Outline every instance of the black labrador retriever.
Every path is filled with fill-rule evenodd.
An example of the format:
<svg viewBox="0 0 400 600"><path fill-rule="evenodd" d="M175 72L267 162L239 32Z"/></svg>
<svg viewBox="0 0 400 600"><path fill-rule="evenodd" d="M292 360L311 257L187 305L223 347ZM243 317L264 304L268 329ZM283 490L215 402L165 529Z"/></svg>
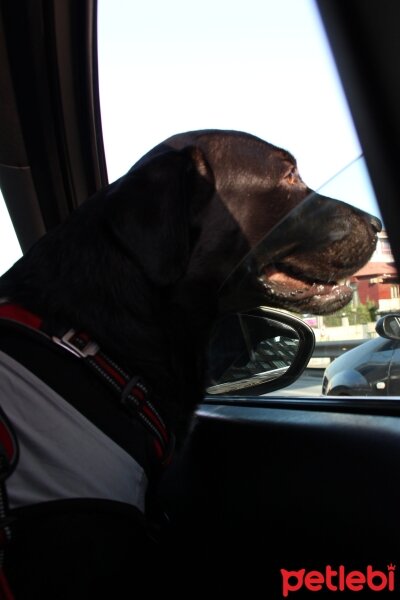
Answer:
<svg viewBox="0 0 400 600"><path fill-rule="evenodd" d="M29 505L86 497L131 504L143 511L147 483L170 458L173 434L180 440L184 437L191 416L204 391L204 355L209 332L222 311L237 311L265 304L299 312L330 313L350 302L351 290L339 282L362 266L374 250L380 221L346 204L314 194L300 178L293 155L254 136L236 131L205 130L175 135L149 152L124 176L89 199L60 226L47 234L0 279L0 349L6 358L2 374L10 366L20 379L33 372L36 397L30 408L12 415L22 447L20 460L26 470L10 477L10 503L18 511ZM63 448L59 466L64 473L72 468L67 459L75 425L78 432L74 441L77 452L75 477L56 479L60 451L51 470L41 469L39 459L32 465L26 456L39 447L38 454L50 456L56 446ZM235 275L250 252L252 266L240 290L235 289ZM125 489L131 467L136 474L134 484L142 490L135 495ZM300 213L288 223L288 231L276 226L297 207ZM40 435L24 440L31 419ZM95 440L93 450L84 446L86 434ZM126 460L114 446L122 448L132 461ZM6 413L13 409L3 400L2 406ZM69 424L63 439L64 418ZM97 475L94 483L87 473Z"/></svg>

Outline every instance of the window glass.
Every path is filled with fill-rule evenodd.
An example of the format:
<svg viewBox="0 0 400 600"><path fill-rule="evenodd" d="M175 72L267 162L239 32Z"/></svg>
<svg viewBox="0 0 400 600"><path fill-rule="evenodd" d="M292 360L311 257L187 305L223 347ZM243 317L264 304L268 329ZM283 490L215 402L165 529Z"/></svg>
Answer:
<svg viewBox="0 0 400 600"><path fill-rule="evenodd" d="M13 263L21 257L22 253L15 231L2 195L0 191L0 274L2 274L11 267Z"/></svg>
<svg viewBox="0 0 400 600"><path fill-rule="evenodd" d="M314 189L318 188L360 154L360 147L316 6L312 0L219 0L203 0L200 4L183 0L150 0L140 3L129 0L99 0L98 15L100 93L104 139L110 181L121 175L143 154L167 137L178 132L206 128L233 129L247 131L288 150L296 157L303 179Z"/></svg>
<svg viewBox="0 0 400 600"><path fill-rule="evenodd" d="M109 178L115 180L152 147L175 133L202 128L233 129L247 131L288 150L296 157L301 175L309 187L343 200L381 218L364 162L358 160L361 149L315 3L311 0L250 0L245 3L238 0L203 0L200 4L180 0L151 0L137 4L127 0L99 0L99 74L103 130ZM316 350L304 375L293 385L278 393L290 395L319 395L326 393L357 394L361 389L352 383L359 377L355 366L351 374L343 373L341 387L322 385L324 371L336 357L378 336L374 324L384 313L400 311L399 282L384 227L380 234L376 251L367 265L346 283L354 290L352 302L337 314L322 316L307 314L299 316L313 328L317 342ZM390 389L383 381L370 384L364 376L363 395ZM356 169L345 169L353 162Z"/></svg>

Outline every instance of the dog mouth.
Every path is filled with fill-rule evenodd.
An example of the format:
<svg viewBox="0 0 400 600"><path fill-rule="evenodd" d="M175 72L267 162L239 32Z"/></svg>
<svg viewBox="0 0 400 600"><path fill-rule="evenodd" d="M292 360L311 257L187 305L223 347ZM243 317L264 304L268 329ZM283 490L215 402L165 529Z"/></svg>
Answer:
<svg viewBox="0 0 400 600"><path fill-rule="evenodd" d="M259 280L263 287L263 291L270 304L298 312L308 312L321 315L333 312L340 309L350 302L353 292L350 287L333 278L328 281L324 281L309 274L305 275L297 273L288 266L283 264L275 264L263 267Z"/></svg>

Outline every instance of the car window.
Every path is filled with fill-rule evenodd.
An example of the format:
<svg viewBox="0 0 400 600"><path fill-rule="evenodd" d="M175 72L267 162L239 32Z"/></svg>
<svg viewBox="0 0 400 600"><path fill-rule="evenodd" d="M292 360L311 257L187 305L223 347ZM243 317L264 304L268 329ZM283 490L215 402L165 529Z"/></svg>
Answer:
<svg viewBox="0 0 400 600"><path fill-rule="evenodd" d="M1 192L0 193L0 275L10 268L13 263L21 257L22 252L10 217Z"/></svg>
<svg viewBox="0 0 400 600"><path fill-rule="evenodd" d="M229 0L218 2L205 0L199 5L176 0L166 3L160 0L137 4L126 1L99 0L99 77L103 130L109 178L114 181L145 153L164 139L178 132L204 128L233 129L247 131L288 150L296 157L301 175L308 185L326 195L343 200L381 218L354 126L316 6L312 0L251 0L245 4ZM304 374L295 383L281 391L279 395L322 396L329 386L322 387L322 379L330 377L329 368L335 359L363 344L368 355L368 341L378 337L374 327L378 319L389 312L400 311L400 285L384 224L374 254L366 265L346 281L353 290L353 299L346 307L331 315L298 314L311 327L316 337L316 349ZM343 395L387 393L394 387L372 384L365 375L361 385L356 365L351 373L343 373L341 388ZM216 384L218 395L224 387Z"/></svg>
<svg viewBox="0 0 400 600"><path fill-rule="evenodd" d="M303 179L315 190L360 154L360 146L316 5L313 0L250 0L245 4L236 0L203 0L201 5L178 0L135 3L124 0L98 0L99 82L103 132L109 177L111 181L126 172L135 161L157 144L175 133L202 128L233 129L246 131L292 152L296 156Z"/></svg>

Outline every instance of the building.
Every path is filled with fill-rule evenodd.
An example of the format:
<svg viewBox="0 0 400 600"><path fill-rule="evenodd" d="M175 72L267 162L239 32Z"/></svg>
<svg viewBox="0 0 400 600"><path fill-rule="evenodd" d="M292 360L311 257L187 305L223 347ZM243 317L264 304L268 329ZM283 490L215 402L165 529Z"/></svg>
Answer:
<svg viewBox="0 0 400 600"><path fill-rule="evenodd" d="M386 231L382 231L378 235L377 247L369 262L351 277L350 281L350 285L355 289L354 302L365 304L369 302L373 302L377 308L377 313L382 314L394 311L400 311L400 281L394 261Z"/></svg>

